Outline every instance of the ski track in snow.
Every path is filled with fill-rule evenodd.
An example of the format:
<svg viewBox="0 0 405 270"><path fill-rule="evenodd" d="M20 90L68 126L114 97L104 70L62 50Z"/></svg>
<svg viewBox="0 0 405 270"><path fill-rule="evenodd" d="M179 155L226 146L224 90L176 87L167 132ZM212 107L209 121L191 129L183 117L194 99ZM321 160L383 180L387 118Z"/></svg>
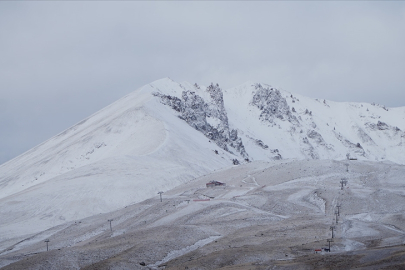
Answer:
<svg viewBox="0 0 405 270"><path fill-rule="evenodd" d="M175 250L171 251L160 261L148 266L149 267L153 269L158 269L158 266L164 263L174 259L188 253L206 245L212 242L221 237L220 235L218 236L211 236L205 239L200 240L195 243L196 244L191 245L179 250Z"/></svg>

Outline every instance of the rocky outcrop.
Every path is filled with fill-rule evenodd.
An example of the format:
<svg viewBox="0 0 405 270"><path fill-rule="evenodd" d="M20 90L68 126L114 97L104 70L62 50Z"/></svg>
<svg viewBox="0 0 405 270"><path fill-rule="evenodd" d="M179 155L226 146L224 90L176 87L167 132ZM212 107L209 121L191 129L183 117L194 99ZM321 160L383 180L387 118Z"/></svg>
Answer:
<svg viewBox="0 0 405 270"><path fill-rule="evenodd" d="M387 130L398 131L396 132L401 131L398 127L395 127L391 126L384 122L378 121L377 124L371 123L366 123L366 127L367 127L372 130L377 130L382 131Z"/></svg>
<svg viewBox="0 0 405 270"><path fill-rule="evenodd" d="M266 151L268 151L274 155L272 158L272 159L277 160L281 160L282 158L281 154L280 154L278 149L270 149L268 145L264 144L264 142L262 140L258 139L256 139L250 136L245 136L249 139L255 143L255 145Z"/></svg>
<svg viewBox="0 0 405 270"><path fill-rule="evenodd" d="M264 87L260 84L256 84L255 87L256 91L251 102L251 104L255 106L261 110L260 119L273 124L275 119L279 119L285 121L298 124L298 119L292 114L285 98L281 95L280 91L274 88L268 87Z"/></svg>
<svg viewBox="0 0 405 270"><path fill-rule="evenodd" d="M255 141L256 145L260 146L261 148L265 150L269 148L268 145L264 144L262 140L258 140L256 139Z"/></svg>
<svg viewBox="0 0 405 270"><path fill-rule="evenodd" d="M314 130L309 130L307 133L308 138L310 138L316 142L317 144L321 145L325 145L325 142L321 134L320 134Z"/></svg>
<svg viewBox="0 0 405 270"><path fill-rule="evenodd" d="M372 138L361 128L359 127L357 127L357 131L358 137L363 141L361 142L366 143L374 146L376 145Z"/></svg>
<svg viewBox="0 0 405 270"><path fill-rule="evenodd" d="M335 135L338 140L344 145L349 152L348 154L349 154L352 156L361 156L365 157L366 154L364 149L363 148L360 143L354 143L350 141L342 135L339 133L335 132Z"/></svg>
<svg viewBox="0 0 405 270"><path fill-rule="evenodd" d="M301 147L301 151L304 155L313 159L319 159L319 155L316 150L310 142L309 143L308 137L304 137L302 140L303 144Z"/></svg>
<svg viewBox="0 0 405 270"><path fill-rule="evenodd" d="M183 91L181 98L155 92L154 95L160 98L161 103L169 106L174 110L180 113L178 117L185 121L191 126L202 133L208 138L216 143L221 148L231 153L239 155L248 161L248 155L245 150L243 143L240 137L238 137L238 132L234 129L230 129L228 121L227 113L224 106L223 94L221 89L218 84L212 84L205 89L209 93L210 100L206 101L201 96L190 90Z"/></svg>

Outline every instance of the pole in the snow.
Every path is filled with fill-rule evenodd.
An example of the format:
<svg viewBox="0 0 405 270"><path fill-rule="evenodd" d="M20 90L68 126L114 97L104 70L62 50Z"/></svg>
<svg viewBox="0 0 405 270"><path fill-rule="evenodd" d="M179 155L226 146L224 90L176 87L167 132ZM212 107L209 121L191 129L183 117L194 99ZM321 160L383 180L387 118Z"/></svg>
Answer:
<svg viewBox="0 0 405 270"><path fill-rule="evenodd" d="M340 209L341 205L338 205L336 206L338 210L337 209L338 215L339 217L340 215Z"/></svg>
<svg viewBox="0 0 405 270"><path fill-rule="evenodd" d="M48 244L50 241L51 240L47 239L43 242L46 242L47 248L47 252L49 250L48 245Z"/></svg>
<svg viewBox="0 0 405 270"><path fill-rule="evenodd" d="M338 224L338 211L335 211L336 220L336 224Z"/></svg>
<svg viewBox="0 0 405 270"><path fill-rule="evenodd" d="M334 232L335 226L330 226L330 230L332 231L332 238L334 238Z"/></svg>
<svg viewBox="0 0 405 270"><path fill-rule="evenodd" d="M343 186L346 186L347 184L347 179L346 178L342 178L340 182L341 184L341 190L343 190Z"/></svg>
<svg viewBox="0 0 405 270"><path fill-rule="evenodd" d="M333 242L333 239L327 239L329 246L329 253L330 251L330 243Z"/></svg>
<svg viewBox="0 0 405 270"><path fill-rule="evenodd" d="M157 193L160 195L160 200L162 203L162 193L164 192L161 191Z"/></svg>
<svg viewBox="0 0 405 270"><path fill-rule="evenodd" d="M108 221L110 224L110 229L112 232L112 223L113 219L108 219Z"/></svg>

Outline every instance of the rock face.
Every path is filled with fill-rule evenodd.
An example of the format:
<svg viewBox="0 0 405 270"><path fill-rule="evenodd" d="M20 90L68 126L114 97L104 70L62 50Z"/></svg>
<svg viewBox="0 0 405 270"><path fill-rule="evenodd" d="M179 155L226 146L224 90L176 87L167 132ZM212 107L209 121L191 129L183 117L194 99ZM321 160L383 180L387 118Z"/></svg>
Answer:
<svg viewBox="0 0 405 270"><path fill-rule="evenodd" d="M224 104L223 94L221 89L218 84L212 84L206 88L206 91L209 95L209 100L205 100L199 95L195 91L185 90L182 93L181 98L155 92L154 95L160 98L160 101L164 104L169 106L174 110L180 113L178 117L187 122L192 127L204 134L209 139L215 142L220 147L226 151L238 155L247 160L249 157L245 150L243 143L240 137L238 137L238 132L234 129L230 129L226 110ZM194 88L199 88L196 84Z"/></svg>
<svg viewBox="0 0 405 270"><path fill-rule="evenodd" d="M253 96L251 104L255 106L261 110L260 119L273 123L276 118L281 120L285 120L293 123L298 124L297 118L292 114L285 98L281 95L280 91L274 88L268 87L263 87L260 83L255 85L256 92Z"/></svg>

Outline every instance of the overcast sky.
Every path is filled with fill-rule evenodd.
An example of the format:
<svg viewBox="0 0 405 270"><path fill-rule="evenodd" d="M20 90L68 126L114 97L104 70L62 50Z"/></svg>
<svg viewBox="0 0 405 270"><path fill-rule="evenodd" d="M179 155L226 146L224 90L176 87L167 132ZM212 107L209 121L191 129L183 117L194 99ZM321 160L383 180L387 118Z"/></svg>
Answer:
<svg viewBox="0 0 405 270"><path fill-rule="evenodd" d="M327 1L283 1L234 2L158 1L154 2L126 1L67 1L63 2L55 1L0 1L0 164L30 149L143 85L167 76L178 82L187 81L204 85L214 82L226 89L249 81L262 82L292 92L312 97L338 101L375 102L390 107L405 106L405 2Z"/></svg>

